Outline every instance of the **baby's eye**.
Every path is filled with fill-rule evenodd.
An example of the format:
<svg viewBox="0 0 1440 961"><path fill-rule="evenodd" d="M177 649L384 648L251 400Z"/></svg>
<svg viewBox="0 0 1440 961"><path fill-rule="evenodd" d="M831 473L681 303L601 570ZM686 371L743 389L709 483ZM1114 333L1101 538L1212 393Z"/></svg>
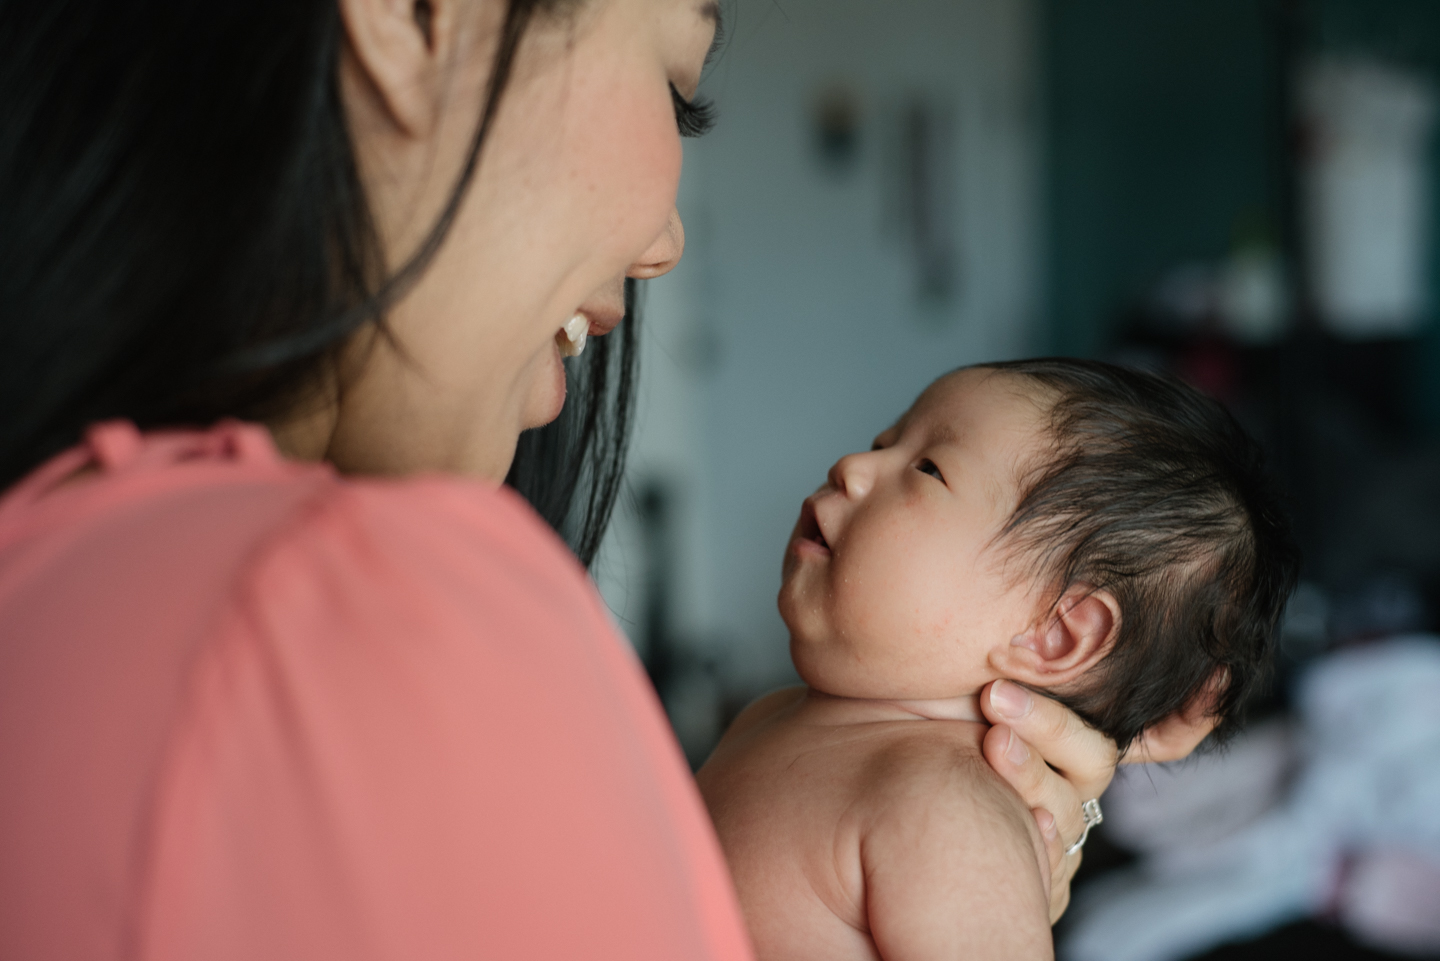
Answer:
<svg viewBox="0 0 1440 961"><path fill-rule="evenodd" d="M923 459L917 463L916 468L921 472L929 475L944 483L944 478L937 466L930 459Z"/></svg>

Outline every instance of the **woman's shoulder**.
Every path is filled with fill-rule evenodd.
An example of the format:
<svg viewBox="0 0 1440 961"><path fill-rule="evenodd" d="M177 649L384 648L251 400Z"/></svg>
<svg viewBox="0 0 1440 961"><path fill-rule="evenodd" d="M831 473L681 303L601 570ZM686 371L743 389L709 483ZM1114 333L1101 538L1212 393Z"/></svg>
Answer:
<svg viewBox="0 0 1440 961"><path fill-rule="evenodd" d="M722 862L658 705L579 563L516 495L456 479L361 480L279 460L259 429L237 425L227 433L148 438L126 429L99 439L98 476L65 484L83 457L13 491L0 506L0 699L24 725L0 725L0 765L37 789L0 805L0 847L32 853L16 861L39 890L68 890L80 876L147 908L135 927L181 956L253 955L247 940L334 946L326 957L375 957L375 944L396 945L395 955L571 954L576 943L610 944L606 957L742 957L747 954ZM58 902L35 902L34 924L54 928ZM109 916L74 916L77 931L104 927ZM556 915L554 904L587 906Z"/></svg>
<svg viewBox="0 0 1440 961"><path fill-rule="evenodd" d="M314 654L334 644L333 657L368 656L376 664L403 657L437 665L472 660L476 644L504 651L510 638L524 638L506 655L514 668L550 652L557 678L574 676L564 668L597 658L608 663L602 674L628 673L623 648L586 573L562 542L517 494L459 478L436 476L396 479L342 477L326 465L286 461L260 426L231 422L208 430L143 433L119 421L92 428L81 446L58 457L0 498L0 634L38 651L72 646L81 660L111 657L122 672L147 664L173 689L186 665L214 656L224 636L245 638L243 646Z"/></svg>
<svg viewBox="0 0 1440 961"><path fill-rule="evenodd" d="M586 659L576 648L599 647L606 661L623 648L587 573L549 526L515 492L457 478L436 475L393 480L337 478L306 501L290 522L274 532L249 564L235 603L239 610L266 609L270 618L280 616L311 635L328 630L348 639L371 635L384 644L402 638L409 656L431 647L446 649L446 658L468 660L479 647L490 645L514 666L521 661L548 663L558 684Z"/></svg>
<svg viewBox="0 0 1440 961"><path fill-rule="evenodd" d="M112 657L123 672L143 659L175 691L185 665L213 657L225 643L319 656L369 658L372 666L398 657L438 666L471 663L477 644L501 652L513 672L549 654L557 678L585 685L581 662L606 661L599 675L627 674L626 654L584 569L547 525L515 493L455 477L348 478L325 465L284 461L262 427L231 422L208 430L143 434L124 422L93 428L82 446L59 457L0 499L0 633L58 652L60 634L80 658Z"/></svg>
<svg viewBox="0 0 1440 961"><path fill-rule="evenodd" d="M343 479L326 492L307 523L289 539L302 547L314 537L371 538L391 556L406 555L410 564L426 568L449 565L468 580L486 566L496 576L589 583L584 569L566 545L520 495L510 489L445 475L424 475L403 479ZM375 558L374 553L357 551L354 558L357 563Z"/></svg>
<svg viewBox="0 0 1440 961"><path fill-rule="evenodd" d="M378 697L391 670L449 674L435 694L463 697L491 685L518 682L570 699L643 701L640 673L581 564L541 518L515 493L455 477L347 478L324 466L285 461L260 426L229 422L208 430L143 434L127 423L111 423L91 430L84 444L45 466L0 499L0 634L22 648L73 663L116 662L110 678L143 668L169 691L178 692L194 665L231 657L268 659L296 670L280 683L319 692L345 679L326 668L349 664L351 681L373 676Z"/></svg>
<svg viewBox="0 0 1440 961"><path fill-rule="evenodd" d="M227 555L254 562L293 550L314 552L322 541L344 539L354 551L332 549L323 554L333 568L363 575L376 557L407 554L412 565L430 567L449 561L473 565L482 558L507 567L520 564L529 576L584 579L577 561L546 525L515 492L462 478L438 475L401 479L349 478L327 466L282 459L263 426L228 421L208 430L141 433L127 422L110 422L92 428L81 445L57 457L0 498L0 562L30 552L49 554L55 542L84 543L88 556L129 563L162 547L168 555L189 554L197 575Z"/></svg>

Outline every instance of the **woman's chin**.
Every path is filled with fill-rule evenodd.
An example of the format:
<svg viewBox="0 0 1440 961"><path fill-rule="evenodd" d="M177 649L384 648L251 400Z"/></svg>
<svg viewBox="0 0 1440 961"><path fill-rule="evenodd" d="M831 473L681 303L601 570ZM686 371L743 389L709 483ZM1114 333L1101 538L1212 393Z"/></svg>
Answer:
<svg viewBox="0 0 1440 961"><path fill-rule="evenodd" d="M533 381L525 411L522 429L533 429L549 424L559 417L565 403L567 392L567 381L563 362L557 349L552 347L541 370L537 374Z"/></svg>

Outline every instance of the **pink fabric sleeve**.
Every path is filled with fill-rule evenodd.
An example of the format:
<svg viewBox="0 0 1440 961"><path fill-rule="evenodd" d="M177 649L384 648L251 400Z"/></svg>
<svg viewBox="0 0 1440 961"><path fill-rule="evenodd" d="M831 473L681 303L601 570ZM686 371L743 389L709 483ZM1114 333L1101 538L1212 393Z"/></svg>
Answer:
<svg viewBox="0 0 1440 961"><path fill-rule="evenodd" d="M518 496L447 478L386 482L346 480L323 467L280 461L263 429L231 423L210 431L144 435L120 421L95 428L85 446L61 456L0 499L0 893L0 957L8 961L445 961L464 958L749 961L751 952L717 840L649 685L575 559ZM63 479L90 463L93 476L70 485Z"/></svg>
<svg viewBox="0 0 1440 961"><path fill-rule="evenodd" d="M141 930L144 957L158 959L627 959L742 959L750 955L723 861L682 760L632 656L623 649L583 573L528 510L503 494L481 499L449 482L351 487L322 504L260 561L196 674L164 768Z"/></svg>

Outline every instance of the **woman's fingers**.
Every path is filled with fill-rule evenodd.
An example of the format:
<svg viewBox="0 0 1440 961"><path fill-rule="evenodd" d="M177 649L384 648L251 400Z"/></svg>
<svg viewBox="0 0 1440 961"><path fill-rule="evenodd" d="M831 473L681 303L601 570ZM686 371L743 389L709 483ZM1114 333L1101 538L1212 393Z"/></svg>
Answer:
<svg viewBox="0 0 1440 961"><path fill-rule="evenodd" d="M1134 740L1121 761L1126 764L1175 761L1187 757L1211 733L1218 723L1218 718L1202 716L1197 718L1187 716L1188 711L1169 716L1146 730Z"/></svg>
<svg viewBox="0 0 1440 961"><path fill-rule="evenodd" d="M1008 726L1052 768L1061 773L1083 800L1100 796L1113 778L1118 750L1110 739L1086 725L1077 715L1057 702L1034 694L1012 681L997 680L981 693L981 709L991 724ZM1045 806L1012 782L1013 786L1032 807ZM1052 811L1063 819L1065 812Z"/></svg>
<svg viewBox="0 0 1440 961"><path fill-rule="evenodd" d="M1058 827L1052 814L1043 808L1034 808L1032 813L1044 841L1050 861L1049 867L1050 875L1046 887L1050 900L1050 921L1052 925L1059 920L1068 905L1070 896L1069 883L1080 863L1080 852L1070 857L1063 856L1063 846L1059 844ZM1058 865L1055 858L1060 857Z"/></svg>
<svg viewBox="0 0 1440 961"><path fill-rule="evenodd" d="M1063 863L1067 859L1064 852L1079 835L1084 826L1080 806L1082 802L1073 785L1046 764L1041 756L1030 749L1014 730L1004 725L996 725L987 732L982 745L985 758L992 768L1014 788L1029 808L1050 813L1051 824L1046 825L1037 818L1037 824L1045 841L1052 877L1052 892L1069 881Z"/></svg>
<svg viewBox="0 0 1440 961"><path fill-rule="evenodd" d="M1007 681L997 681L981 692L981 709L994 726L986 734L982 749L992 768L1012 786L1031 809L1044 840L1051 867L1051 923L1061 916L1069 902L1069 883L1081 861L1081 852L1065 853L1084 831L1083 801L1101 796L1114 775L1117 751L1111 740L1088 726L1066 707Z"/></svg>
<svg viewBox="0 0 1440 961"><path fill-rule="evenodd" d="M988 763L1029 802L1045 846L1049 867L1050 918L1052 925L1062 915L1068 904L1070 882L1080 863L1080 852L1067 855L1066 850L1083 828L1079 801L1072 785L1048 767L1040 756L1030 751L1014 731L1002 725L996 725L987 732L982 748ZM1055 815L1056 811L1073 811L1075 816ZM1030 798L1041 798L1038 804Z"/></svg>
<svg viewBox="0 0 1440 961"><path fill-rule="evenodd" d="M1081 863L1083 851L1075 854L1064 859L1058 878L1063 879L1063 883L1056 883L1052 885L1052 890L1050 910L1050 923L1053 925L1059 921L1068 907L1071 894L1071 882Z"/></svg>
<svg viewBox="0 0 1440 961"><path fill-rule="evenodd" d="M1186 704L1182 710L1165 718L1148 728L1133 741L1121 763L1164 762L1178 760L1188 756L1216 727L1219 719L1213 713L1215 702L1229 684L1228 668L1218 668L1202 690Z"/></svg>

